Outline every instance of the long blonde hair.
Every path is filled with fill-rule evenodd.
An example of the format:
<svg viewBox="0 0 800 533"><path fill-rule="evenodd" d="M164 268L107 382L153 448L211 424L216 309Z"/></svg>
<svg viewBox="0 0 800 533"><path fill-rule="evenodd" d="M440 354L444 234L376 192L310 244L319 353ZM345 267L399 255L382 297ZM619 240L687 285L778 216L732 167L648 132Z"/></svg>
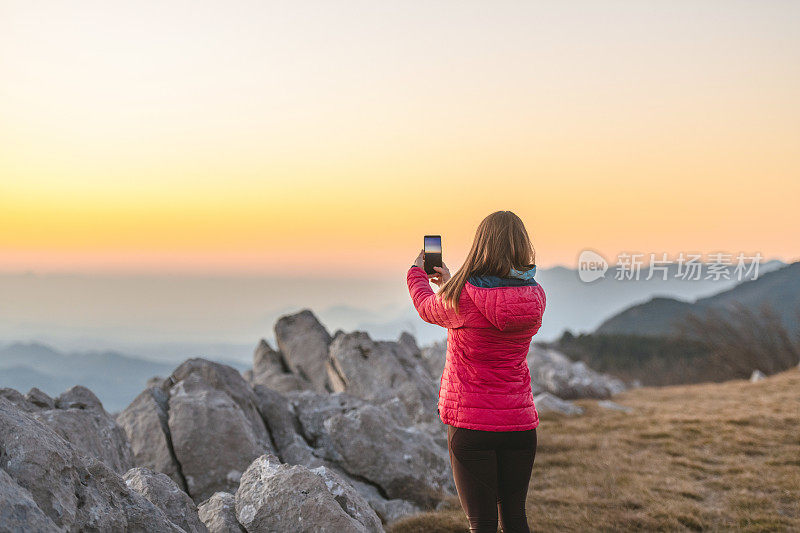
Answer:
<svg viewBox="0 0 800 533"><path fill-rule="evenodd" d="M467 279L473 275L493 275L504 277L509 275L512 267L521 271L527 271L535 265L535 252L528 234L521 219L511 211L496 211L484 218L478 226L472 246L462 266L440 289L437 295L446 306L454 309L458 313L460 296Z"/></svg>

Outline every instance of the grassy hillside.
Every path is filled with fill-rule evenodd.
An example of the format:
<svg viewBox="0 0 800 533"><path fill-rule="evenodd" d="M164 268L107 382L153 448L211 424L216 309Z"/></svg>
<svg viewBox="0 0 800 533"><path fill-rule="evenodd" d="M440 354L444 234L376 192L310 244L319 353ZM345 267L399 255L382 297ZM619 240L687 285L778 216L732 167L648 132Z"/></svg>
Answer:
<svg viewBox="0 0 800 533"><path fill-rule="evenodd" d="M575 401L586 408L586 413L576 418L544 413L538 432L539 442L528 498L527 511L531 527L537 531L662 530L800 531L800 372L796 368L755 383L740 380L718 383L635 389L616 396L614 401L633 408L631 413L602 409L592 400ZM457 500L451 501L453 508L407 518L393 526L392 532L467 532L469 526Z"/></svg>

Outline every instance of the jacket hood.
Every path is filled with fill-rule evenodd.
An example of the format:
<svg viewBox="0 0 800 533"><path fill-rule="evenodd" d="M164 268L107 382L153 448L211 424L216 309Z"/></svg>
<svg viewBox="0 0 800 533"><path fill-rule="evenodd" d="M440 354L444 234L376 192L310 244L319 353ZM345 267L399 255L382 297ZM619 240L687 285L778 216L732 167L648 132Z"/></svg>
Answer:
<svg viewBox="0 0 800 533"><path fill-rule="evenodd" d="M536 266L526 271L512 270L509 276L505 277L490 275L470 276L464 288L481 314L491 323L500 330L522 329L534 326L541 321L545 303L544 293L541 287L534 279Z"/></svg>

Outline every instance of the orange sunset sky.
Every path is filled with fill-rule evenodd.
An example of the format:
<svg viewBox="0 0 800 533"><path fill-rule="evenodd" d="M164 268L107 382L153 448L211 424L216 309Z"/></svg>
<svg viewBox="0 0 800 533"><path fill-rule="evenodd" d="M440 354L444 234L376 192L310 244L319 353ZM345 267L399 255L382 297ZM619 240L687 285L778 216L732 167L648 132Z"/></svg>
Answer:
<svg viewBox="0 0 800 533"><path fill-rule="evenodd" d="M496 209L510 209L522 217L534 241L539 266L574 265L580 250L590 247L610 257L620 252L743 251L788 261L799 257L797 232L800 222L800 2L340 2L0 2L0 271L237 273L367 277L402 274L415 259L425 234L442 234L444 262L456 268L466 255L479 220Z"/></svg>

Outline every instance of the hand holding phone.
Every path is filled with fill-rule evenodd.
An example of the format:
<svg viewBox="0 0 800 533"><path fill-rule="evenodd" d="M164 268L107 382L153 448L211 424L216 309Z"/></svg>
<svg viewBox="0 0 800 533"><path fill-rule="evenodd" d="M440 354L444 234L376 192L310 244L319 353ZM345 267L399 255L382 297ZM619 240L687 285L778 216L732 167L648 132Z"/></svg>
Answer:
<svg viewBox="0 0 800 533"><path fill-rule="evenodd" d="M423 262L425 272L430 275L435 275L440 273L433 267L442 267L442 254L441 235L424 235L424 253Z"/></svg>

